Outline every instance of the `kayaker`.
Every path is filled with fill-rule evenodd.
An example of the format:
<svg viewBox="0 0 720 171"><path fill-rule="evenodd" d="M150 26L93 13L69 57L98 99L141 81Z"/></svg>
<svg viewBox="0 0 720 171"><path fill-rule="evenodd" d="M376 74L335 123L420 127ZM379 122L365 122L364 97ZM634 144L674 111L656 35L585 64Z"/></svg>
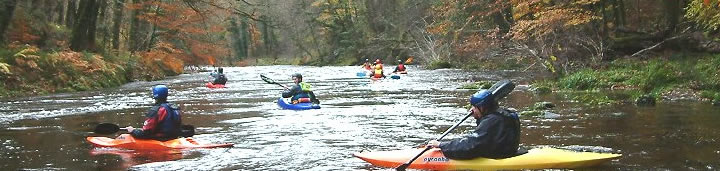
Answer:
<svg viewBox="0 0 720 171"><path fill-rule="evenodd" d="M220 84L225 85L227 81L227 79L223 72L223 67L222 69L221 67L217 69L217 72L214 72L210 74L213 79L212 84Z"/></svg>
<svg viewBox="0 0 720 171"><path fill-rule="evenodd" d="M477 126L471 134L467 135L460 139L444 142L432 140L427 144L430 146L440 148L443 153L447 158L460 160L481 157L497 159L502 158L507 158L516 155L519 146L520 126L519 119L517 113L503 108L500 108L492 96L490 91L486 90L481 90L470 97L472 115L476 120Z"/></svg>
<svg viewBox="0 0 720 171"><path fill-rule="evenodd" d="M372 70L372 66L369 61L370 60L366 58L364 64L363 63L362 67L367 70Z"/></svg>
<svg viewBox="0 0 720 171"><path fill-rule="evenodd" d="M406 67L404 65L401 60L398 60L399 65L398 63L398 65L393 72L394 73L400 72L404 72L406 71Z"/></svg>
<svg viewBox="0 0 720 171"><path fill-rule="evenodd" d="M143 129L136 129L131 126L126 127L126 128L134 138L143 139L153 139L163 141L178 138L181 134L181 111L177 105L167 102L168 91L168 87L164 85L154 85L151 89L155 102L154 106L150 109L146 115L146 119L142 128Z"/></svg>
<svg viewBox="0 0 720 171"><path fill-rule="evenodd" d="M292 104L312 102L313 103L317 103L319 102L316 98L314 94L311 90L311 86L309 83L303 82L303 78L301 74L300 73L296 73L292 75L293 82L296 84L291 87L283 92L282 95L283 98L291 98L291 100Z"/></svg>
<svg viewBox="0 0 720 171"><path fill-rule="evenodd" d="M378 78L386 78L383 71L383 65L381 60L380 59L376 59L374 67L374 71L371 77Z"/></svg>

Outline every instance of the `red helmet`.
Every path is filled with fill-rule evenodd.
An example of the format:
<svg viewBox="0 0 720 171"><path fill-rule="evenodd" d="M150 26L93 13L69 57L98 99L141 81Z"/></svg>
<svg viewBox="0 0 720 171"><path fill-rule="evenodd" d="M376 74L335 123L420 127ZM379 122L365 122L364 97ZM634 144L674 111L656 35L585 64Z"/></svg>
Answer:
<svg viewBox="0 0 720 171"><path fill-rule="evenodd" d="M376 59L375 63L382 63L380 59Z"/></svg>

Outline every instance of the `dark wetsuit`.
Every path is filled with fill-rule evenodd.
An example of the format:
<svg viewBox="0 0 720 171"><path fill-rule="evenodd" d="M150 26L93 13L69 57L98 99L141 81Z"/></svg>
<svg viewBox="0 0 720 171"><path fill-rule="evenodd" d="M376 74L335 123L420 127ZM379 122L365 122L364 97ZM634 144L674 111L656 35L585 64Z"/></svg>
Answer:
<svg viewBox="0 0 720 171"><path fill-rule="evenodd" d="M505 110L500 110L483 116L476 121L477 126L471 134L459 139L447 142L440 143L439 147L447 158L463 160L464 159L471 159L479 157L493 158L495 159L511 157L516 154L519 145L520 127L519 120L516 113Z"/></svg>

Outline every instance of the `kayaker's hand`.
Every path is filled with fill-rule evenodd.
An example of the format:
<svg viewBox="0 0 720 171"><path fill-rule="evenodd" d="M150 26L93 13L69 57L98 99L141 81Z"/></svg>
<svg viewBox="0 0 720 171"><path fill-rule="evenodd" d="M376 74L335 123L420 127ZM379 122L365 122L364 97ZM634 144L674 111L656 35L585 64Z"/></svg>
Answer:
<svg viewBox="0 0 720 171"><path fill-rule="evenodd" d="M135 129L131 126L127 126L129 127L123 128L125 129L129 132L131 132Z"/></svg>
<svg viewBox="0 0 720 171"><path fill-rule="evenodd" d="M439 147L440 143L440 142L436 140L432 140L428 142L427 146L433 147L434 148Z"/></svg>

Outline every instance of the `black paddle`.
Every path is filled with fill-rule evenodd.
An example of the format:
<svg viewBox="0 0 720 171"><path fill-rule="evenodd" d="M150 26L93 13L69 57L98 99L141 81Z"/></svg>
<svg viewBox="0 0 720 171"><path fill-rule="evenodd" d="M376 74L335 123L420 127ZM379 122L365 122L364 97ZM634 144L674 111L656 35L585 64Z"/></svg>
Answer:
<svg viewBox="0 0 720 171"><path fill-rule="evenodd" d="M276 82L273 80L261 74L260 76L262 80L270 84L276 84L283 87L283 88L288 89L290 88L286 86ZM310 94L312 103L317 104L321 103L320 102L316 97L312 91L310 91L309 94Z"/></svg>
<svg viewBox="0 0 720 171"><path fill-rule="evenodd" d="M496 83L489 89L494 100L499 100L503 98L512 91L515 87L513 83L508 80L501 80ZM427 147L417 155L408 161L401 165L396 168L397 171L403 171L408 167L409 167L411 163L421 156L424 153L433 147L429 146L425 146ZM471 112L465 116L462 120L451 127L447 130L437 139L435 140L439 141L443 138L450 132L463 122L470 116L472 115L472 112Z"/></svg>
<svg viewBox="0 0 720 171"><path fill-rule="evenodd" d="M270 84L276 84L286 89L290 89L288 87L279 83L278 83L271 79L261 74L260 76L262 80Z"/></svg>
<svg viewBox="0 0 720 171"><path fill-rule="evenodd" d="M396 168L397 171L403 171L414 161L427 151L434 147L431 146L426 146L424 150L422 151L417 155L408 161L401 165ZM440 137L435 140L439 141L443 139L443 138L458 126L462 123L469 117L472 115L472 112L471 112L464 117L464 118L454 125L444 132Z"/></svg>
<svg viewBox="0 0 720 171"><path fill-rule="evenodd" d="M121 129L118 125L110 123L102 123L98 125L97 125L94 131L92 132L99 134L112 134L117 132ZM191 125L181 125L181 135L179 136L186 137L192 137L195 133L195 127Z"/></svg>

